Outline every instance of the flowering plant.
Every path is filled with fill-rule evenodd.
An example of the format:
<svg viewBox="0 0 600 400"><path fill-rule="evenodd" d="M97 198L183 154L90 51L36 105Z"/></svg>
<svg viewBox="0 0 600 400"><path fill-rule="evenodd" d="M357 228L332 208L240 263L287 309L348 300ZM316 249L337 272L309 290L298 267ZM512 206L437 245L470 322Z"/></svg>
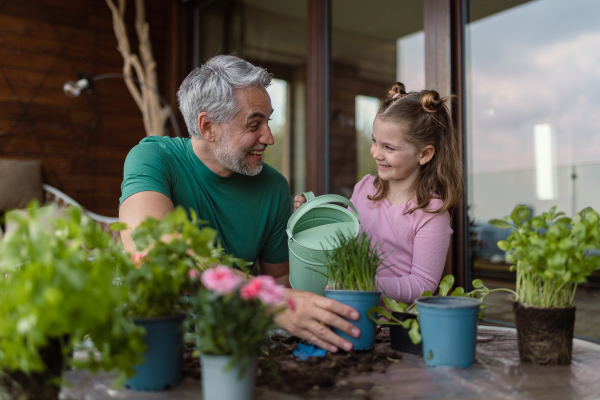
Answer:
<svg viewBox="0 0 600 400"><path fill-rule="evenodd" d="M276 314L284 309L282 305L285 297L285 290L283 286L276 283L273 277L265 275L254 277L246 282L225 265L220 265L215 268L209 268L199 276L203 286L192 301L192 312L196 314L195 320L198 349L200 353L214 355L228 355L232 357L227 369L239 364L241 374L245 370L249 363L251 357L259 354L266 339L266 331L277 327L272 320ZM294 305L290 298L287 304L293 311ZM197 277L197 272L190 275Z"/></svg>
<svg viewBox="0 0 600 400"><path fill-rule="evenodd" d="M169 213L162 219L147 218L131 233L137 251L131 255L131 261L124 272L123 282L128 292L126 308L126 315L133 317L169 316L184 313L188 303L183 293L194 294L197 288L195 280L189 278L191 273L198 273L213 264L239 265L243 270L248 264L244 261L225 254L223 248L218 245L216 230L206 227L201 227L202 223L192 209L189 215L182 207L177 207L173 212ZM112 230L123 230L128 227L122 223L111 224Z"/></svg>

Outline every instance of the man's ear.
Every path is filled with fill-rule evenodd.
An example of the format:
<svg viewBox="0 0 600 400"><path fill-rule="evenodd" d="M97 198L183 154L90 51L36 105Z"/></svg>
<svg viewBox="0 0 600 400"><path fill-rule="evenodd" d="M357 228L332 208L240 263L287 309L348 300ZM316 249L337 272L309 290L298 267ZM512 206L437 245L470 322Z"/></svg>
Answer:
<svg viewBox="0 0 600 400"><path fill-rule="evenodd" d="M208 142L214 142L215 138L215 126L214 121L210 119L210 115L206 112L201 112L198 116L198 121L197 119L199 131L202 137Z"/></svg>
<svg viewBox="0 0 600 400"><path fill-rule="evenodd" d="M424 165L430 161L434 155L435 153L435 148L431 145L427 145L421 152L421 156L419 161L420 165Z"/></svg>

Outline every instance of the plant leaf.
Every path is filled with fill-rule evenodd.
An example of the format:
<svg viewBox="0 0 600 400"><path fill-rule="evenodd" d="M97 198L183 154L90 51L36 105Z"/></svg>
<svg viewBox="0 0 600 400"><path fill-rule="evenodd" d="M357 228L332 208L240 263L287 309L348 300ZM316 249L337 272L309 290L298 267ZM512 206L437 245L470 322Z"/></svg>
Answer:
<svg viewBox="0 0 600 400"><path fill-rule="evenodd" d="M401 312L405 310L408 306L405 304L401 302L397 302L389 297L385 297L383 301L386 307L391 310L397 312Z"/></svg>
<svg viewBox="0 0 600 400"><path fill-rule="evenodd" d="M488 222L488 223L493 226L497 228L504 229L512 229L513 227L508 223L502 220L498 219L493 219Z"/></svg>

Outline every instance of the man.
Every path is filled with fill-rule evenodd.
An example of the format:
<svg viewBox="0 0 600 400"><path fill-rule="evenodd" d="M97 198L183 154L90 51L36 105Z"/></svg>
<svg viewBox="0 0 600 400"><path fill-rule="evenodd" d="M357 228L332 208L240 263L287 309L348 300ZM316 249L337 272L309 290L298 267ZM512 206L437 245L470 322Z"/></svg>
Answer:
<svg viewBox="0 0 600 400"><path fill-rule="evenodd" d="M271 75L265 70L233 56L216 56L189 74L178 91L179 104L191 138L187 139L154 136L143 140L130 151L125 163L119 219L133 228L149 216L159 219L179 205L194 209L201 219L217 230L223 247L237 257L252 261L257 260L262 274L267 274L289 287L289 268L286 227L291 210L291 198L285 178L271 167L261 162L266 147L275 143L267 122L273 110L266 88L271 83ZM359 330L341 317L358 320L358 312L338 302L310 293L288 288L288 295L296 303L296 311L287 310L277 316L277 323L284 329L321 347L334 352L340 347L346 350L351 350L351 343L334 334L326 325L338 328L353 336L359 336ZM126 251L134 251L134 246L129 231L121 234Z"/></svg>

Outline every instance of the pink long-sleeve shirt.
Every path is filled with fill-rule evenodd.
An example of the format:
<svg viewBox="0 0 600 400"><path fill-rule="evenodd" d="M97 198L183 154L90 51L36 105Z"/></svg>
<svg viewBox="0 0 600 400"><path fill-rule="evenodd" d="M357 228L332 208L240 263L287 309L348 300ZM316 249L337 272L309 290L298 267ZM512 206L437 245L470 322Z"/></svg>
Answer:
<svg viewBox="0 0 600 400"><path fill-rule="evenodd" d="M449 213L428 213L421 209L409 213L405 212L416 205L414 201L404 204L391 205L387 199L376 203L368 199L368 195L375 196L374 176L368 175L355 185L351 201L358 211L360 223L360 234L365 232L371 237L372 243L378 242L380 249L380 254L385 256L384 265L390 266L379 271L377 275L378 288L383 292L382 297L386 296L405 303L411 303L425 291L435 292L440 282L452 233ZM426 210L437 210L442 204L442 200L432 198Z"/></svg>

